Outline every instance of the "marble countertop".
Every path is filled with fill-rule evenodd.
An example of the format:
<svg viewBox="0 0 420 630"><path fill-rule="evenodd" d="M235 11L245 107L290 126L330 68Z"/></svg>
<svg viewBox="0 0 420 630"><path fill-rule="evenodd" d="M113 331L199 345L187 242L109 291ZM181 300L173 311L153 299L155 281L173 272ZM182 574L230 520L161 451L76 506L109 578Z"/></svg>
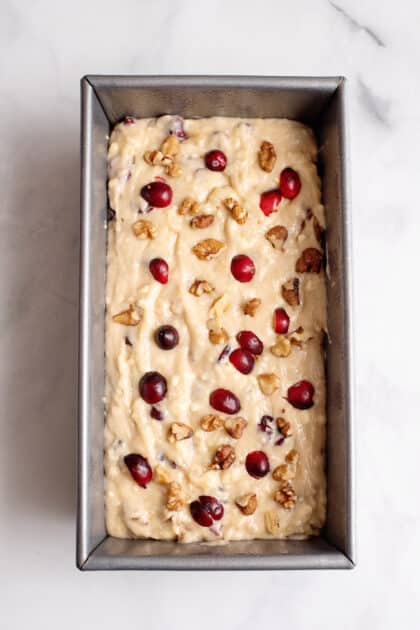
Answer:
<svg viewBox="0 0 420 630"><path fill-rule="evenodd" d="M420 268L419 209L412 190L418 181L420 132L419 36L420 4L411 0L396 5L378 0L295 0L226 1L122 0L117 4L106 1L3 0L0 5L0 85L1 277L0 381L2 401L0 450L2 595L0 626L6 630L134 627L211 630L215 627L252 630L274 622L289 630L419 629L418 584L420 502L418 489L420 430L418 317L420 301L414 274ZM80 574L74 565L75 449L79 196L79 78L86 73L320 75L344 75L349 79L352 153L357 406L358 536L358 567L349 572L241 573L116 573Z"/></svg>

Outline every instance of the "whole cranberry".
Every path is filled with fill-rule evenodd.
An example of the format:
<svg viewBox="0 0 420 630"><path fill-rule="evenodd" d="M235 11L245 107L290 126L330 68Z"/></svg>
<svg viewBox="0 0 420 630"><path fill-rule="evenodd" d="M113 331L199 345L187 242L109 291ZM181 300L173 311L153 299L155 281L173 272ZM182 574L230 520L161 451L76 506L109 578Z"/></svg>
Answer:
<svg viewBox="0 0 420 630"><path fill-rule="evenodd" d="M268 216L275 211L276 211L280 203L282 196L280 189L273 189L265 192L261 194L260 199L260 208L265 215Z"/></svg>
<svg viewBox="0 0 420 630"><path fill-rule="evenodd" d="M167 381L159 372L151 371L143 375L139 382L139 392L144 401L151 405L159 402L166 396L167 390Z"/></svg>
<svg viewBox="0 0 420 630"><path fill-rule="evenodd" d="M193 518L200 526L205 527L210 527L213 523L213 518L200 502L196 500L190 503L190 512Z"/></svg>
<svg viewBox="0 0 420 630"><path fill-rule="evenodd" d="M227 159L225 154L221 151L216 149L208 152L205 156L205 164L208 169L212 171L216 171L220 172L225 170L227 163Z"/></svg>
<svg viewBox="0 0 420 630"><path fill-rule="evenodd" d="M231 272L235 279L241 282L247 282L251 281L255 273L255 266L251 258L244 254L240 254L233 257L231 263Z"/></svg>
<svg viewBox="0 0 420 630"><path fill-rule="evenodd" d="M162 181L154 181L144 186L141 190L141 195L151 206L160 208L167 207L171 203L172 199L172 189L166 182Z"/></svg>
<svg viewBox="0 0 420 630"><path fill-rule="evenodd" d="M263 352L264 346L262 341L258 338L256 334L251 331L241 331L237 334L236 338L239 344L243 349L247 350L254 355L259 355Z"/></svg>
<svg viewBox="0 0 420 630"><path fill-rule="evenodd" d="M285 334L288 332L290 319L285 309L280 307L275 309L273 317L273 327L275 332L279 334Z"/></svg>
<svg viewBox="0 0 420 630"><path fill-rule="evenodd" d="M238 348L230 354L229 359L233 366L240 372L244 374L247 374L251 372L254 366L255 360L253 356L249 351L242 348Z"/></svg>
<svg viewBox="0 0 420 630"><path fill-rule="evenodd" d="M130 116L126 116L123 120L123 124L126 125L130 125L135 123L136 122L135 118Z"/></svg>
<svg viewBox="0 0 420 630"><path fill-rule="evenodd" d="M215 410L232 415L238 412L241 408L240 402L236 395L229 390L221 388L218 388L211 393L209 399L210 404Z"/></svg>
<svg viewBox="0 0 420 630"><path fill-rule="evenodd" d="M150 261L149 265L149 269L154 279L162 284L166 284L168 282L169 272L169 268L167 263L164 259L160 258L155 258Z"/></svg>
<svg viewBox="0 0 420 630"><path fill-rule="evenodd" d="M179 336L176 328L170 325L165 325L158 328L155 333L155 339L156 343L161 349L165 350L169 350L174 348L179 342Z"/></svg>
<svg viewBox="0 0 420 630"><path fill-rule="evenodd" d="M253 451L247 454L245 463L246 469L249 475L257 479L262 478L267 475L270 469L269 461L266 454L262 451Z"/></svg>
<svg viewBox="0 0 420 630"><path fill-rule="evenodd" d="M140 454L132 453L124 457L124 462L128 469L132 477L140 487L146 488L147 484L151 481L153 475L151 465L147 462L149 461Z"/></svg>
<svg viewBox="0 0 420 630"><path fill-rule="evenodd" d="M274 418L273 417L268 415L263 415L265 416L262 416L258 426L261 431L266 433L270 435L273 433L273 430L269 423L272 423Z"/></svg>
<svg viewBox="0 0 420 630"><path fill-rule="evenodd" d="M223 506L216 497L204 495L199 496L199 501L203 507L211 517L215 520L219 520L223 517L224 513L224 508Z"/></svg>
<svg viewBox="0 0 420 630"><path fill-rule="evenodd" d="M315 391L314 387L311 382L305 380L301 380L288 388L287 397L288 402L294 407L302 410L307 409L312 407L314 403L313 399Z"/></svg>
<svg viewBox="0 0 420 630"><path fill-rule="evenodd" d="M300 178L297 172L290 168L285 168L280 175L280 190L282 195L288 199L293 199L299 194L301 187L301 183Z"/></svg>

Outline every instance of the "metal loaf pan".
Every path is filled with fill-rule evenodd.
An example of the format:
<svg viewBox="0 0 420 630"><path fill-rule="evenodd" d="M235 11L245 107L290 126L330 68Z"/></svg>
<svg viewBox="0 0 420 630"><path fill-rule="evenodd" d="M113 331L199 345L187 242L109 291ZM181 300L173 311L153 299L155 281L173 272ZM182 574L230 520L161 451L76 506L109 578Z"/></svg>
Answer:
<svg viewBox="0 0 420 630"><path fill-rule="evenodd" d="M315 569L352 568L354 564L354 530L352 440L352 391L351 372L350 217L346 170L348 166L345 126L345 82L344 78L220 77L87 76L82 79L82 157L80 319L80 366L79 385L77 567L84 570L139 569ZM327 213L328 295L328 324L330 340L327 350L327 449L328 515L323 536L303 541L273 541L261 540L231 543L221 546L198 544L188 545L147 540L119 540L106 535L104 518L103 432L104 428L104 322L106 255L107 170L106 166L108 138L111 127L126 115L153 117L163 114L179 114L185 117L231 116L246 117L285 117L309 124L316 131L320 148L320 171L323 177L323 198Z"/></svg>

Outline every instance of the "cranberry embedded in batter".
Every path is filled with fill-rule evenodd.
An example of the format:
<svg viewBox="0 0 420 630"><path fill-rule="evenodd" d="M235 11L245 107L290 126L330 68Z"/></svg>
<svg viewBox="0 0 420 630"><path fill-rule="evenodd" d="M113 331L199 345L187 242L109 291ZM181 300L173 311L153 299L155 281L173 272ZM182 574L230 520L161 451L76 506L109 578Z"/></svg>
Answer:
<svg viewBox="0 0 420 630"><path fill-rule="evenodd" d="M190 503L190 511L191 515L196 522L198 524L203 527L210 527L213 523L213 519L211 515L200 502L196 500Z"/></svg>
<svg viewBox="0 0 420 630"><path fill-rule="evenodd" d="M265 215L268 216L275 211L276 211L281 200L282 194L280 190L276 189L268 191L261 194L260 199L260 208Z"/></svg>
<svg viewBox="0 0 420 630"><path fill-rule="evenodd" d="M146 488L147 484L151 481L153 475L151 466L146 458L139 454L134 453L124 456L124 462L128 469L132 477L140 487Z"/></svg>
<svg viewBox="0 0 420 630"><path fill-rule="evenodd" d="M255 266L251 258L246 255L241 254L234 256L231 262L231 272L235 279L241 282L247 282L251 281L255 273Z"/></svg>
<svg viewBox="0 0 420 630"><path fill-rule="evenodd" d="M167 390L167 381L159 372L151 371L144 374L139 383L139 392L144 401L151 405L159 402L166 396Z"/></svg>
<svg viewBox="0 0 420 630"><path fill-rule="evenodd" d="M285 168L280 175L280 190L282 195L286 198L291 200L295 198L300 192L301 186L300 178L297 172L290 168Z"/></svg>
<svg viewBox="0 0 420 630"><path fill-rule="evenodd" d="M247 454L245 463L246 469L249 475L257 479L262 478L267 475L270 469L269 461L266 454L262 451L253 451Z"/></svg>
<svg viewBox="0 0 420 630"><path fill-rule="evenodd" d="M236 338L239 344L243 349L247 350L254 355L259 355L263 352L264 346L262 341L258 338L256 334L251 331L241 331L237 334Z"/></svg>
<svg viewBox="0 0 420 630"><path fill-rule="evenodd" d="M172 200L172 189L166 182L162 181L155 181L148 184L141 189L141 195L151 206L159 208L163 208L168 206Z"/></svg>
<svg viewBox="0 0 420 630"><path fill-rule="evenodd" d="M224 513L224 507L216 497L204 495L199 496L199 501L207 513L215 520L219 520L223 517Z"/></svg>
<svg viewBox="0 0 420 630"><path fill-rule="evenodd" d="M312 407L314 403L313 398L315 391L314 387L311 382L306 380L302 380L289 387L287 394L287 399L290 404L294 407L302 410L307 409Z"/></svg>
<svg viewBox="0 0 420 630"><path fill-rule="evenodd" d="M154 279L162 284L166 284L168 282L169 272L169 268L167 263L164 259L160 258L155 258L150 261L149 265L149 269Z"/></svg>
<svg viewBox="0 0 420 630"><path fill-rule="evenodd" d="M174 348L179 342L179 336L177 330L173 326L169 325L165 325L158 328L155 333L155 339L156 343L161 349L165 350L169 350Z"/></svg>
<svg viewBox="0 0 420 630"><path fill-rule="evenodd" d="M152 406L150 412L151 417L155 419L160 421L163 420L164 415L163 412L156 407Z"/></svg>
<svg viewBox="0 0 420 630"><path fill-rule="evenodd" d="M272 423L274 419L273 417L268 415L263 415L265 416L262 416L258 426L261 431L266 433L270 436L273 432L273 430L269 423Z"/></svg>
<svg viewBox="0 0 420 630"><path fill-rule="evenodd" d="M224 171L226 167L227 163L227 159L225 154L221 151L216 149L209 152L205 155L205 164L208 169L212 171L218 171L216 172Z"/></svg>
<svg viewBox="0 0 420 630"><path fill-rule="evenodd" d="M240 402L236 395L229 390L221 388L219 388L210 393L209 401L211 406L218 411L232 415L238 412L241 408Z"/></svg>
<svg viewBox="0 0 420 630"><path fill-rule="evenodd" d="M285 334L288 332L290 319L285 309L283 308L276 308L274 312L273 321L273 327L275 332L279 334Z"/></svg>
<svg viewBox="0 0 420 630"><path fill-rule="evenodd" d="M233 366L240 372L244 374L247 374L251 372L254 366L255 361L253 355L249 351L242 348L238 348L230 354L229 359Z"/></svg>

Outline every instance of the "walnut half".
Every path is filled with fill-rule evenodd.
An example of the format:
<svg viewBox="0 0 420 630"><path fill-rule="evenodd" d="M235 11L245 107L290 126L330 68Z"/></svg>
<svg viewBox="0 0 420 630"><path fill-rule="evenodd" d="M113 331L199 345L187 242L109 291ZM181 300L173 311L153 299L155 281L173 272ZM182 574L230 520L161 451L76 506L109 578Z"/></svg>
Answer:
<svg viewBox="0 0 420 630"><path fill-rule="evenodd" d="M213 414L209 414L202 417L200 421L200 425L203 430L207 432L211 432L220 428L224 425L224 419L220 416Z"/></svg>
<svg viewBox="0 0 420 630"><path fill-rule="evenodd" d="M156 229L152 222L147 220L141 219L137 221L132 225L132 230L134 234L137 238L144 239L154 239L156 236Z"/></svg>
<svg viewBox="0 0 420 630"><path fill-rule="evenodd" d="M181 510L185 502L182 492L180 484L176 482L171 482L168 486L166 505L167 509L171 511L177 511Z"/></svg>
<svg viewBox="0 0 420 630"><path fill-rule="evenodd" d="M282 285L281 290L282 296L285 301L291 306L297 306L300 304L299 285L299 278L293 278Z"/></svg>
<svg viewBox="0 0 420 630"><path fill-rule="evenodd" d="M240 497L235 500L235 503L241 512L245 515L252 515L256 511L257 505L257 498L255 494L246 494Z"/></svg>
<svg viewBox="0 0 420 630"><path fill-rule="evenodd" d="M250 315L248 316L254 317L256 313L256 312L261 304L261 299L257 298L253 298L248 300L243 304L242 309L245 315Z"/></svg>
<svg viewBox="0 0 420 630"><path fill-rule="evenodd" d="M259 386L262 393L266 395L270 395L280 388L281 383L279 377L273 373L265 373L257 376Z"/></svg>
<svg viewBox="0 0 420 630"><path fill-rule="evenodd" d="M128 326L137 326L143 318L143 313L142 309L135 307L131 305L129 309L126 310L112 316L112 320L117 323L122 324Z"/></svg>
<svg viewBox="0 0 420 630"><path fill-rule="evenodd" d="M244 208L238 204L235 199L231 198L226 198L223 202L227 210L229 210L234 220L239 224L243 224L247 221L248 213Z"/></svg>
<svg viewBox="0 0 420 630"><path fill-rule="evenodd" d="M215 239L209 238L210 239L205 239L199 242L192 248L192 252L201 260L209 260L213 258L218 255L225 246L223 243Z"/></svg>
<svg viewBox="0 0 420 630"><path fill-rule="evenodd" d="M183 423L174 422L171 425L168 432L168 441L172 442L184 440L190 438L193 434L193 430L190 426Z"/></svg>
<svg viewBox="0 0 420 630"><path fill-rule="evenodd" d="M204 214L202 215L197 215L192 218L190 222L191 227L195 229L204 229L208 227L213 223L214 219L214 215L208 214L209 215Z"/></svg>
<svg viewBox="0 0 420 630"><path fill-rule="evenodd" d="M283 508L289 510L293 508L296 504L297 496L294 490L289 481L282 481L280 488L274 495L274 500L280 504Z"/></svg>
<svg viewBox="0 0 420 630"><path fill-rule="evenodd" d="M195 200L190 197L185 197L182 201L178 208L178 214L183 215L194 215L198 214L199 210L199 204Z"/></svg>
<svg viewBox="0 0 420 630"><path fill-rule="evenodd" d="M225 444L218 448L215 454L212 462L211 469L218 470L216 469L223 470L228 469L235 461L236 457L234 449L231 445Z"/></svg>
<svg viewBox="0 0 420 630"><path fill-rule="evenodd" d="M210 329L208 334L210 342L215 345L221 344L226 342L229 338L228 334L224 328L220 327L216 328L214 328Z"/></svg>
<svg viewBox="0 0 420 630"><path fill-rule="evenodd" d="M266 232L265 237L271 244L274 249L283 250L283 246L286 241L288 237L288 231L286 227L281 225L277 225L279 226L275 226Z"/></svg>
<svg viewBox="0 0 420 630"><path fill-rule="evenodd" d="M208 294L213 292L215 290L213 286L208 282L204 280L195 280L189 289L189 291L193 296L199 297L206 293Z"/></svg>
<svg viewBox="0 0 420 630"><path fill-rule="evenodd" d="M258 162L261 169L267 172L271 172L275 166L276 158L276 153L273 144L267 141L263 141L260 147L258 154Z"/></svg>
<svg viewBox="0 0 420 630"><path fill-rule="evenodd" d="M291 343L288 338L284 335L278 335L276 342L273 346L271 346L270 350L273 355L277 357L286 357L290 355L291 349Z"/></svg>
<svg viewBox="0 0 420 630"><path fill-rule="evenodd" d="M323 255L321 251L315 248L310 247L304 250L299 258L296 263L296 271L299 273L319 273L322 267Z"/></svg>
<svg viewBox="0 0 420 630"><path fill-rule="evenodd" d="M226 418L224 425L226 431L232 438L237 439L241 439L244 429L247 427L248 423L244 418L240 417L234 418Z"/></svg>

